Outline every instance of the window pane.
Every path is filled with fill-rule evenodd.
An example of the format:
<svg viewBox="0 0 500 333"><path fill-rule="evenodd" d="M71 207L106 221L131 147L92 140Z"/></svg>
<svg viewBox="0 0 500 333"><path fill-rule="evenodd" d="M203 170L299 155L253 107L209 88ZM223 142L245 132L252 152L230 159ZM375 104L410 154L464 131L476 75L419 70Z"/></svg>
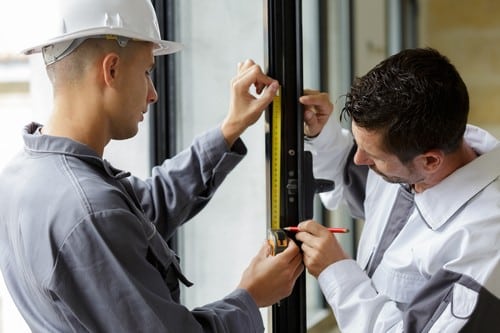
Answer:
<svg viewBox="0 0 500 333"><path fill-rule="evenodd" d="M187 275L196 285L183 291L184 303L189 307L205 304L221 298L233 290L239 282L241 274L266 238L266 201L264 123L262 118L242 135L249 154L228 177L206 208L197 216L181 229L180 246L181 262ZM186 47L176 56L179 61L178 86L180 92L178 109L179 149L188 146L193 136L220 124L227 113L230 93L230 82L237 69L237 63L250 58L263 66L263 52L263 1L184 0L179 2L179 39Z"/></svg>

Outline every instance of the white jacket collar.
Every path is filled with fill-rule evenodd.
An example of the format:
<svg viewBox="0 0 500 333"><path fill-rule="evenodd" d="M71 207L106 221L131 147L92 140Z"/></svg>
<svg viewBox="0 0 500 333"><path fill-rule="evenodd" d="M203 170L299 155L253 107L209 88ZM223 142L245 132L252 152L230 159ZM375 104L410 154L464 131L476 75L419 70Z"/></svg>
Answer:
<svg viewBox="0 0 500 333"><path fill-rule="evenodd" d="M474 126L468 125L464 137L466 141L480 156L464 166L458 169L438 184L422 192L415 195L415 199L416 205L422 217L432 230L436 230L442 226L470 200L472 199L491 183L500 178L500 141L487 132Z"/></svg>

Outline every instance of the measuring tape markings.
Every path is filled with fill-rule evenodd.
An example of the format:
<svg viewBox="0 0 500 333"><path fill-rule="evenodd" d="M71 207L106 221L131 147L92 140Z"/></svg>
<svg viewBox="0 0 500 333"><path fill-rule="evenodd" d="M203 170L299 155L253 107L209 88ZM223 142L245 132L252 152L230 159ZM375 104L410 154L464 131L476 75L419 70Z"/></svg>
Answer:
<svg viewBox="0 0 500 333"><path fill-rule="evenodd" d="M272 111L272 122L271 133L272 137L271 148L271 228L268 233L268 241L272 248L272 254L275 255L283 251L288 246L288 238L285 232L281 228L280 218L281 214L281 142L282 120L282 106L281 101L282 93L281 86L273 100Z"/></svg>
<svg viewBox="0 0 500 333"><path fill-rule="evenodd" d="M281 85L276 95L273 100L272 113L272 124L271 133L272 137L271 150L271 222L271 229L280 229L281 193L281 119L281 99L282 92L281 90Z"/></svg>

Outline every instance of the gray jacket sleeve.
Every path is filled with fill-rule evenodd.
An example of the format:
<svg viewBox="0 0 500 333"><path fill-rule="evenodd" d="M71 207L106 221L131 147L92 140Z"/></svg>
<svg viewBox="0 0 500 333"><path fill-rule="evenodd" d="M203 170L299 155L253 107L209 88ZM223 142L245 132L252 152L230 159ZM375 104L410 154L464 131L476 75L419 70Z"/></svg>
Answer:
<svg viewBox="0 0 500 333"><path fill-rule="evenodd" d="M209 201L228 174L242 159L246 154L247 150L242 141L238 139L229 151L219 127L196 137L191 146L170 159L165 160L162 165L153 168L151 177L145 181L131 177L130 182L146 216L154 223L162 236L167 239L172 235L176 228L198 213Z"/></svg>

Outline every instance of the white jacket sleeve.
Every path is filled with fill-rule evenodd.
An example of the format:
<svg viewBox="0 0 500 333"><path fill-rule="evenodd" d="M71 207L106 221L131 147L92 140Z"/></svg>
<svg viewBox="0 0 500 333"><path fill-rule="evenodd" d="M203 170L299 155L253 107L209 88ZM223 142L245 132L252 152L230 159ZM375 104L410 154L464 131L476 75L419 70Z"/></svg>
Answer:
<svg viewBox="0 0 500 333"><path fill-rule="evenodd" d="M318 277L318 281L321 289L326 299L333 310L336 317L339 328L343 333L394 332L403 332L402 312L397 308L396 303L392 301L386 296L382 294L378 294L373 287L369 278L354 260L349 259L338 262L327 267Z"/></svg>
<svg viewBox="0 0 500 333"><path fill-rule="evenodd" d="M319 135L314 138L305 140L305 150L311 151L313 158L313 174L316 179L325 179L334 181L335 185L335 190L328 192L320 193L320 198L327 209L335 209L341 203L343 190L343 171L346 160L353 145L353 139L351 133L347 130L342 128L337 119L331 116L327 123Z"/></svg>

